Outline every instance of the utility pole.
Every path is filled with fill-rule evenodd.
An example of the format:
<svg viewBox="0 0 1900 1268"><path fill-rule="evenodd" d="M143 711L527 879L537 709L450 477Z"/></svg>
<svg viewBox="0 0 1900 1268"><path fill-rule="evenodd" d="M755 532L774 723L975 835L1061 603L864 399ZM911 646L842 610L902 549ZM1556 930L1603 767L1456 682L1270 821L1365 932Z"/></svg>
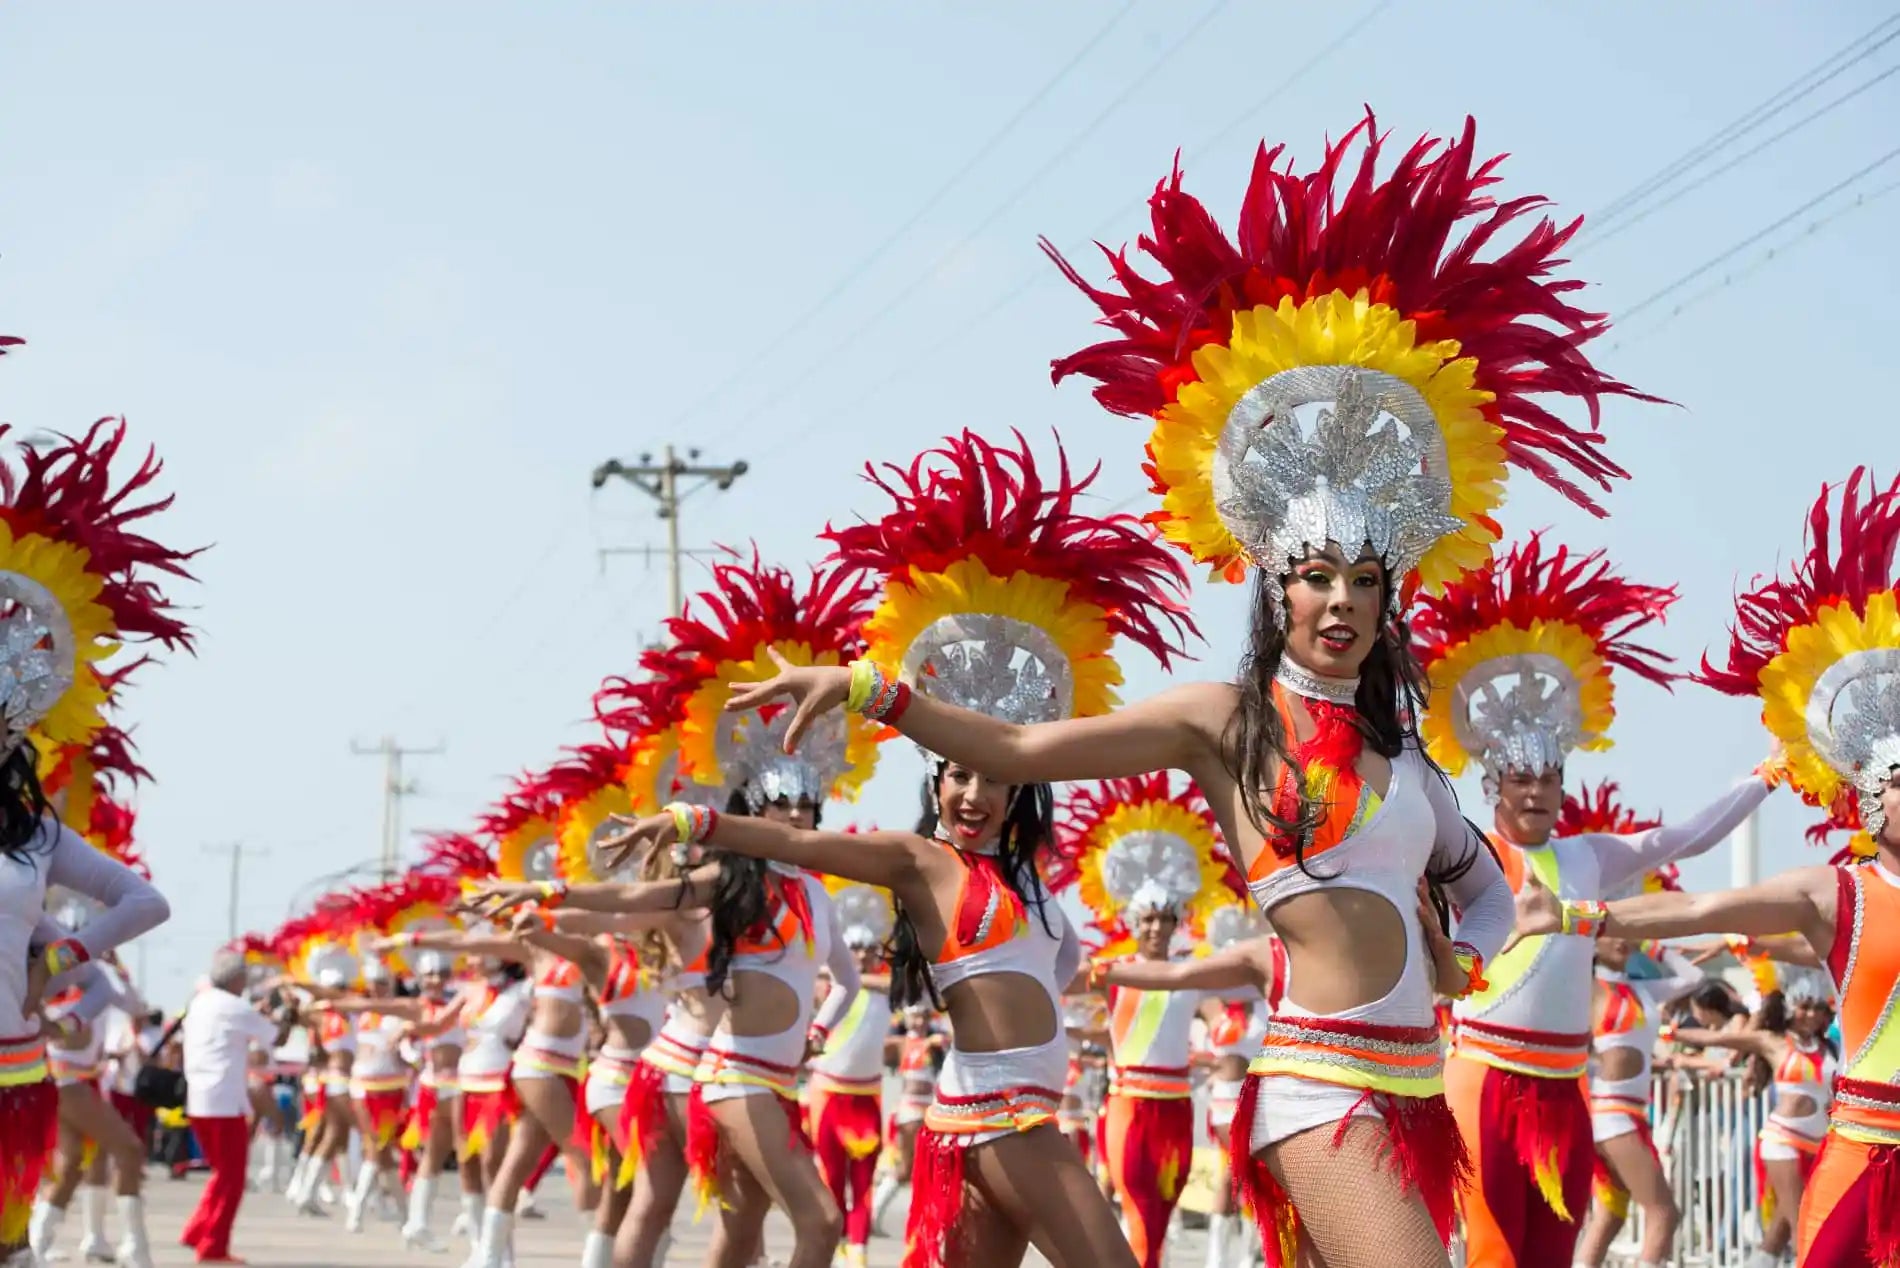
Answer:
<svg viewBox="0 0 1900 1268"><path fill-rule="evenodd" d="M381 756L384 761L384 805L380 872L383 880L392 880L397 875L402 833L401 822L401 800L418 792L417 784L403 776L403 759L407 756L441 755L447 749L442 741L428 747L405 747L392 737L385 735L376 745L364 745L352 740L351 751L358 756Z"/></svg>
<svg viewBox="0 0 1900 1268"><path fill-rule="evenodd" d="M699 449L689 448L684 462L677 457L673 446L669 442L663 449L660 463L654 464L651 453L643 453L637 465L630 466L609 458L592 473L592 487L601 489L610 477L620 477L644 490L659 503L658 516L667 521L667 541L669 596L669 615L677 617L683 614L679 509L683 496L680 486L681 478L697 478L699 482L685 490L686 495L710 483L720 491L728 490L734 481L748 471L748 465L743 459L724 466L701 465Z"/></svg>
<svg viewBox="0 0 1900 1268"><path fill-rule="evenodd" d="M239 842L231 842L202 846L201 851L206 854L229 854L229 868L227 914L228 939L235 941L239 933L239 901L241 882L241 865L246 854L259 858L268 855L268 849L261 847L251 847Z"/></svg>

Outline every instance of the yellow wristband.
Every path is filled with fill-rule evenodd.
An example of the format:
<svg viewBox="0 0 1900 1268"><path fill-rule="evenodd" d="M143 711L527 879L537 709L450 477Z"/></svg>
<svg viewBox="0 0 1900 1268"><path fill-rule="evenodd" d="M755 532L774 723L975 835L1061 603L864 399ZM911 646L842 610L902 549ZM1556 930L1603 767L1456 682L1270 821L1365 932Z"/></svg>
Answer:
<svg viewBox="0 0 1900 1268"><path fill-rule="evenodd" d="M845 704L847 710L854 713L861 712L869 702L878 676L874 662L862 658L853 661L850 667L850 684Z"/></svg>
<svg viewBox="0 0 1900 1268"><path fill-rule="evenodd" d="M691 809L683 803L676 803L669 804L667 811L672 817L675 829L677 843L681 845L691 844L693 840L693 825Z"/></svg>

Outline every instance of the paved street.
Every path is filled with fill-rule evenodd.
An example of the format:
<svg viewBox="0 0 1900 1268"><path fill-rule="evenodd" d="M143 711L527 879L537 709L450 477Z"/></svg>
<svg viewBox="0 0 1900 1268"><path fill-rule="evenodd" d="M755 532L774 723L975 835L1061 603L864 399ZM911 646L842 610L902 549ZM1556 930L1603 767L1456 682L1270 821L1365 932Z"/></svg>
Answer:
<svg viewBox="0 0 1900 1268"><path fill-rule="evenodd" d="M333 1268L340 1265L395 1266L439 1265L456 1268L467 1254L459 1243L450 1254L435 1257L405 1250L397 1235L397 1224L372 1222L362 1235L346 1234L340 1212L326 1219L297 1216L279 1195L250 1193L241 1212L232 1250L257 1268ZM517 1268L553 1268L577 1264L585 1224L563 1201L567 1191L556 1175L541 1189L549 1218L522 1222L517 1233ZM179 1268L194 1262L192 1253L176 1245L176 1238L198 1196L202 1181L198 1176L175 1182L155 1170L148 1179L149 1221L159 1268ZM677 1224L669 1264L682 1268L702 1263L711 1220L696 1227L684 1216ZM1181 1232L1168 1257L1174 1265L1197 1265L1202 1260L1199 1234ZM790 1250L790 1226L775 1214L768 1224L768 1253L782 1263ZM878 1268L895 1268L900 1244L890 1239L873 1239L871 1261ZM452 1194L437 1202L437 1228L444 1233L455 1212ZM70 1253L78 1238L74 1220L69 1220L60 1247ZM1027 1262L1037 1266L1046 1262L1032 1252Z"/></svg>

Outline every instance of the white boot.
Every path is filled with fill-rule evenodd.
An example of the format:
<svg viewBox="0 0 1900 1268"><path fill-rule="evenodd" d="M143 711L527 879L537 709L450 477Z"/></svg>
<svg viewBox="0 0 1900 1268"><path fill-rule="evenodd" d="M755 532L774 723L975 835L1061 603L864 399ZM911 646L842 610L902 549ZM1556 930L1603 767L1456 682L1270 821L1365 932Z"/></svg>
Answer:
<svg viewBox="0 0 1900 1268"><path fill-rule="evenodd" d="M370 1199L374 1192L380 1168L373 1162L365 1162L358 1173L356 1183L346 1202L346 1230L352 1233L363 1232L365 1213Z"/></svg>
<svg viewBox="0 0 1900 1268"><path fill-rule="evenodd" d="M450 1232L451 1236L465 1237L473 1243L479 1240L484 1208L483 1194L464 1191L460 1195L460 1210L452 1224Z"/></svg>
<svg viewBox="0 0 1900 1268"><path fill-rule="evenodd" d="M519 1191L515 1205L514 1214L517 1219L543 1219L546 1215L539 1209L534 1192L526 1187Z"/></svg>
<svg viewBox="0 0 1900 1268"><path fill-rule="evenodd" d="M401 1231L405 1247L436 1253L444 1252L448 1248L434 1236L429 1228L430 1211L438 1181L436 1176L418 1175L414 1181L409 1195L407 1219Z"/></svg>
<svg viewBox="0 0 1900 1268"><path fill-rule="evenodd" d="M28 1247L34 1254L43 1258L51 1251L57 1239L66 1211L41 1200L33 1206L29 1220L28 1233Z"/></svg>
<svg viewBox="0 0 1900 1268"><path fill-rule="evenodd" d="M122 1232L117 1254L118 1268L153 1268L142 1199L139 1195L120 1195L117 1201Z"/></svg>
<svg viewBox="0 0 1900 1268"><path fill-rule="evenodd" d="M258 1190L264 1192L274 1191L278 1183L280 1144L279 1138L264 1133L261 1143L260 1158L255 1175L255 1183Z"/></svg>
<svg viewBox="0 0 1900 1268"><path fill-rule="evenodd" d="M613 1240L610 1236L597 1230L589 1230L584 1243L580 1261L580 1268L612 1268Z"/></svg>
<svg viewBox="0 0 1900 1268"><path fill-rule="evenodd" d="M874 1236L887 1237L891 1235L884 1226L885 1217L903 1184L894 1172L886 1171L879 1177L872 1196L872 1232Z"/></svg>
<svg viewBox="0 0 1900 1268"><path fill-rule="evenodd" d="M515 1220L513 1213L490 1208L484 1211L479 1247L475 1261L482 1268L510 1268L513 1260L512 1238Z"/></svg>
<svg viewBox="0 0 1900 1268"><path fill-rule="evenodd" d="M1206 1268L1231 1268L1229 1250L1233 1217L1226 1214L1214 1213L1209 1215L1206 1236L1207 1251Z"/></svg>
<svg viewBox="0 0 1900 1268"><path fill-rule="evenodd" d="M84 1231L78 1250L79 1258L88 1263L113 1263L115 1256L105 1229L105 1217L107 1192L105 1186L87 1184L80 1187L79 1194Z"/></svg>

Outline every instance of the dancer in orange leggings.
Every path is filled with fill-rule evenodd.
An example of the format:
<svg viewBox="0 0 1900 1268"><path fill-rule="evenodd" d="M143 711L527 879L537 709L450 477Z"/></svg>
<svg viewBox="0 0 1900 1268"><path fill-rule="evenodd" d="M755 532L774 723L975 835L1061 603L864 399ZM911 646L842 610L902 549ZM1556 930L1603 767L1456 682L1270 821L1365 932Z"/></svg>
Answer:
<svg viewBox="0 0 1900 1268"><path fill-rule="evenodd" d="M1612 574L1600 554L1575 556L1534 536L1437 595L1422 597L1411 621L1430 682L1430 706L1421 729L1435 760L1453 776L1477 762L1496 812L1492 846L1514 891L1530 877L1572 899L1599 899L1630 891L1660 865L1710 849L1766 797L1767 783L1751 776L1707 808L1673 825L1632 832L1559 833L1565 761L1572 750L1608 748L1617 670L1667 684L1667 659L1631 640L1676 600L1674 590L1636 585ZM1593 946L1587 937L1560 937L1519 941L1485 970L1486 982L1455 1005L1456 1026L1445 1088L1475 1166L1460 1195L1469 1268L1534 1268L1571 1264L1590 1197L1595 1158L1585 1080L1593 1020Z"/></svg>
<svg viewBox="0 0 1900 1268"><path fill-rule="evenodd" d="M1166 772L1075 788L1065 802L1064 838L1074 842L1081 874L1080 894L1101 928L1132 933L1138 962L1165 964L1185 917L1202 918L1208 908L1238 887L1222 882L1226 866L1216 851L1217 831L1211 810L1191 782L1183 788ZM1193 1113L1189 1075L1192 1027L1203 999L1200 991L1107 985L1111 1055L1110 1082L1100 1125L1103 1156L1120 1201L1123 1223L1133 1252L1144 1268L1159 1268L1168 1227L1192 1165ZM1100 963L1098 977L1112 966Z"/></svg>
<svg viewBox="0 0 1900 1268"><path fill-rule="evenodd" d="M1701 680L1732 694L1761 696L1764 722L1782 746L1788 778L1811 803L1827 808L1835 824L1859 829L1845 866L1800 868L1748 889L1700 895L1658 893L1609 904L1562 898L1539 885L1518 894L1519 933L1664 938L1716 932L1759 936L1798 932L1829 969L1839 989L1843 1061L1820 1158L1803 1194L1798 1229L1798 1262L1805 1268L1891 1268L1900 1264L1900 1022L1891 1006L1900 977L1900 593L1900 479L1883 490L1853 473L1835 506L1827 488L1811 514L1809 551L1793 572L1742 598L1726 666L1705 665Z"/></svg>

